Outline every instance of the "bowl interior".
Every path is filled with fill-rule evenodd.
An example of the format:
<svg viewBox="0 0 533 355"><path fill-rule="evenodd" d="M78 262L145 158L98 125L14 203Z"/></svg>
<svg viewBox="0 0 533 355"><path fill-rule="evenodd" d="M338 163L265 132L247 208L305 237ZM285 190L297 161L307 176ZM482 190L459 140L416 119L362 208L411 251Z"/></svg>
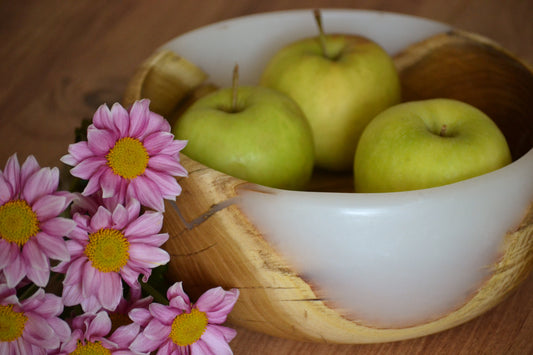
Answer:
<svg viewBox="0 0 533 355"><path fill-rule="evenodd" d="M423 57L418 71L406 71L405 99L432 97L455 97L482 107L496 121L508 139L515 162L497 171L457 183L425 190L383 194L354 194L323 192L299 192L257 187L241 189L238 205L274 247L289 260L298 273L318 286L329 301L348 311L351 317L378 327L402 327L438 318L465 303L493 272L492 266L502 253L502 240L506 233L516 227L533 199L533 121L530 107L533 81L530 70L504 53L500 62L500 51L490 52L485 58L490 63L495 58L496 73L500 73L500 63L506 63L517 78L525 76L524 83L493 75L498 87L487 86L485 90L465 89L473 78L463 72L460 89L449 90L433 83L417 85L421 80L417 73L436 70ZM178 37L164 46L201 67L210 76L210 81L220 86L230 86L233 66L239 63L242 84L256 84L262 69L272 54L280 47L294 40L316 34L312 11L299 10L250 16L217 23ZM447 25L409 16L371 11L323 10L325 31L362 34L378 42L392 55L396 55L411 44L452 29Z"/></svg>

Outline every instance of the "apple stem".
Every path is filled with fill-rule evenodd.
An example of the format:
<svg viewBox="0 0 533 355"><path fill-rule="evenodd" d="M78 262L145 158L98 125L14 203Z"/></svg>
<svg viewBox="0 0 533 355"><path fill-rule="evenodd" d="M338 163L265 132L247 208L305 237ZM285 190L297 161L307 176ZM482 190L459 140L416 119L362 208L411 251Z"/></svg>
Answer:
<svg viewBox="0 0 533 355"><path fill-rule="evenodd" d="M442 137L445 137L447 132L447 125L445 124L443 124L440 131L439 135Z"/></svg>
<svg viewBox="0 0 533 355"><path fill-rule="evenodd" d="M235 64L233 72L232 81L232 97L231 112L237 112L238 108L237 109L238 97L238 83L239 77L238 68L238 64Z"/></svg>
<svg viewBox="0 0 533 355"><path fill-rule="evenodd" d="M315 19L319 32L319 40L323 55L327 58L331 58L330 57L327 51L325 37L325 33L323 28L321 11L319 9L315 9L314 11L314 15Z"/></svg>

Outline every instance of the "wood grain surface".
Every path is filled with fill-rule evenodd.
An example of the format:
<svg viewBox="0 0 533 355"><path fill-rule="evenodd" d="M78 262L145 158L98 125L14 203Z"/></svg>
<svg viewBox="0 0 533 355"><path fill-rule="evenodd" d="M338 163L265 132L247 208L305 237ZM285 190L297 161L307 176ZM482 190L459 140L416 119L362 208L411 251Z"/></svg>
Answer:
<svg viewBox="0 0 533 355"><path fill-rule="evenodd" d="M158 47L174 37L199 27L225 19L261 12L301 8L344 8L380 10L420 16L450 24L455 27L491 38L528 63L533 64L533 1L527 0L407 0L403 1L381 0L334 1L274 0L259 2L254 0L208 1L181 0L177 1L94 1L30 0L12 1L2 0L0 4L0 84L0 167L16 151L20 160L33 153L41 165L65 167L58 161L74 138L74 129L83 118L91 118L98 105L120 101L127 83L137 66ZM459 327L433 335L407 341L372 345L333 345L296 342L252 332L238 328L238 334L231 344L235 354L527 354L533 354L533 274L523 285L493 310Z"/></svg>

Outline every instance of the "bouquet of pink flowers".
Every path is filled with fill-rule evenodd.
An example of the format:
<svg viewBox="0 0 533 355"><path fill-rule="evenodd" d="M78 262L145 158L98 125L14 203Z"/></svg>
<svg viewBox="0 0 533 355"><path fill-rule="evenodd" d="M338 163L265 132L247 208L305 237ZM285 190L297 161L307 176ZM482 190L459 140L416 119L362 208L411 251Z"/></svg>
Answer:
<svg viewBox="0 0 533 355"><path fill-rule="evenodd" d="M129 111L115 103L110 110L105 104L99 107L86 131L86 139L70 145L61 161L73 167L69 172L86 184L80 192L58 191L60 176L58 168L41 168L34 157L30 155L20 166L16 153L10 157L0 175L0 354L167 354L232 354L229 342L237 335L235 330L222 326L240 294L236 288L226 291L219 287L208 290L193 304L179 282L170 285L164 297L156 293L146 294L153 269L169 263L169 254L161 247L169 238L168 233L160 233L163 224L164 200L175 200L182 190L175 177L188 175L180 163L179 154L187 142L174 139L168 122L161 116L149 110L149 100L142 100L134 103Z"/></svg>

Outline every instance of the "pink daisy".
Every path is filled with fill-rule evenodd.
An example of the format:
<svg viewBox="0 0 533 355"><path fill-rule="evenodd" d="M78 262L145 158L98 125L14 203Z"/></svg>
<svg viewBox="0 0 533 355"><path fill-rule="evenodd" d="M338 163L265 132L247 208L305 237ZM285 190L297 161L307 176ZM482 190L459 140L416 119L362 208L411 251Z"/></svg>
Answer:
<svg viewBox="0 0 533 355"><path fill-rule="evenodd" d="M133 323L128 326L121 327L120 332L119 330L112 332L112 323L108 313L104 311L96 313L86 313L74 318L71 322L72 333L69 340L63 344L57 354L70 354L74 352L81 354L105 354L107 353L115 355L124 354L132 354L132 352L128 349L132 341L139 332L139 326Z"/></svg>
<svg viewBox="0 0 533 355"><path fill-rule="evenodd" d="M0 354L44 354L59 348L61 343L69 339L71 333L68 324L59 317L63 310L63 305L60 297L46 293L40 288L29 298L19 302L15 289L9 287L5 284L0 284Z"/></svg>
<svg viewBox="0 0 533 355"><path fill-rule="evenodd" d="M119 305L123 292L122 279L132 288L140 288L138 280L140 274L144 275L143 281L147 281L153 268L168 263L170 255L159 247L168 240L168 233L157 234L161 229L163 221L163 214L159 212L149 211L139 216L141 206L137 200L130 200L126 206L118 204L112 212L101 205L93 216L76 213L73 218L77 225L70 234L67 246L71 256L70 261L62 262L52 270L66 274L63 283L63 298L65 305L70 306L80 304L85 312L95 312L102 308L113 311Z"/></svg>
<svg viewBox="0 0 533 355"><path fill-rule="evenodd" d="M59 172L57 168L41 168L34 157L30 155L20 167L16 153L8 159L4 171L0 171L0 270L5 276L7 285L12 288L16 287L26 276L38 286L43 287L48 283L50 272L50 259L64 261L69 260L69 253L63 238L74 228L75 224L72 220L58 217L67 207L73 199L72 194L62 191L56 191L59 183Z"/></svg>
<svg viewBox="0 0 533 355"><path fill-rule="evenodd" d="M106 105L100 106L94 115L93 120L87 131L87 140L69 145L69 154L62 157L60 161L75 167L71 169L71 175L89 181L82 194L88 196L101 189L104 199L118 194L120 200L124 202L128 197L138 199L142 205L164 212L164 199L174 200L182 191L174 176L187 176L186 170L180 164L179 153L186 145L187 141L175 140L170 130L170 125L163 117L149 110L149 100L145 99L134 103L129 112L116 102L110 110Z"/></svg>
<svg viewBox="0 0 533 355"><path fill-rule="evenodd" d="M140 325L145 327L133 342L130 348L135 351L142 352L151 352L157 350L157 354L232 354L229 342L236 336L236 330L222 326L237 300L239 292L236 288L226 291L219 287L207 290L193 306L183 289L182 282L177 282L167 290L168 306L152 303L148 309L136 309L130 312L130 318Z"/></svg>

